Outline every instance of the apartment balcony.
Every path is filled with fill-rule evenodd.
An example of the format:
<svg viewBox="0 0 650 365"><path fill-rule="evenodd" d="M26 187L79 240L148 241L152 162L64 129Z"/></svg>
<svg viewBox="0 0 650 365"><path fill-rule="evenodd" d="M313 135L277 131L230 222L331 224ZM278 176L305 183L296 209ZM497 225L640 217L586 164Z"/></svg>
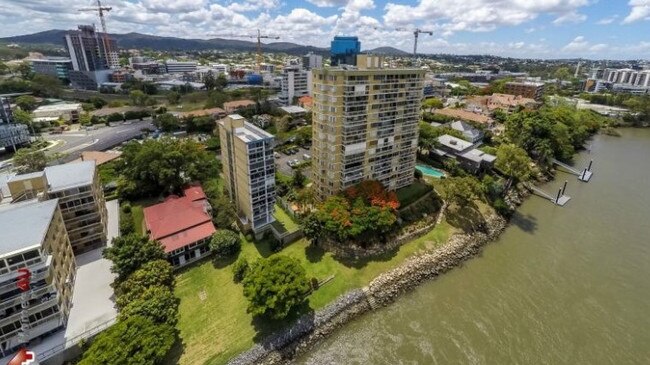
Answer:
<svg viewBox="0 0 650 365"><path fill-rule="evenodd" d="M54 306L58 304L59 295L55 293L55 294L48 297L44 296L43 299L40 303L29 306L28 308L17 312L9 317L4 318L0 320L0 328L15 322L21 321L21 319L24 315L29 316L36 314L50 307ZM31 321L29 326L33 327Z"/></svg>
<svg viewBox="0 0 650 365"><path fill-rule="evenodd" d="M0 305L0 316L4 315L5 311L13 307L20 305L23 301L27 300L31 300L38 299L49 293L50 294L56 294L56 289L51 285L46 285L41 287L33 289L26 293L21 293L9 299L3 301Z"/></svg>

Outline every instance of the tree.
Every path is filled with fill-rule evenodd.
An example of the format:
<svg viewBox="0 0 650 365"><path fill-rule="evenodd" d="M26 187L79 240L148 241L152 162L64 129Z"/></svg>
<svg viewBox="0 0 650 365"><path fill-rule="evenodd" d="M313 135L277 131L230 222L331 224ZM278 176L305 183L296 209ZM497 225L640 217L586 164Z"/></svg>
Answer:
<svg viewBox="0 0 650 365"><path fill-rule="evenodd" d="M205 150L201 144L190 139L175 140L170 138L162 138L158 140L149 139L141 143L131 142L124 147L122 157L124 164L122 171L123 178L118 184L118 193L131 198L163 194L179 193L184 185L193 181L205 181L218 175L219 163L213 154Z"/></svg>
<svg viewBox="0 0 650 365"><path fill-rule="evenodd" d="M107 105L107 101L102 98L98 97L91 97L90 99L89 97L89 102L93 105L95 109L100 109Z"/></svg>
<svg viewBox="0 0 650 365"><path fill-rule="evenodd" d="M32 79L33 75L34 77L34 73L29 63L30 62L22 62L16 67L16 71L18 71L23 79L26 80Z"/></svg>
<svg viewBox="0 0 650 365"><path fill-rule="evenodd" d="M314 213L313 213L308 215L304 220L303 218L302 227L303 233L307 239L311 242L315 242L319 238L321 237L323 230L323 224Z"/></svg>
<svg viewBox="0 0 650 365"><path fill-rule="evenodd" d="M34 93L38 96L47 97L59 97L62 93L62 85L59 79L53 76L42 74L36 74L33 78L31 84L31 88Z"/></svg>
<svg viewBox="0 0 650 365"><path fill-rule="evenodd" d="M246 258L245 257L241 257L234 263L232 267L233 277L233 282L238 283L242 281L250 270L250 266Z"/></svg>
<svg viewBox="0 0 650 365"><path fill-rule="evenodd" d="M245 297L249 300L248 311L256 316L265 316L275 319L283 319L295 308L304 302L306 294L310 291L310 286L304 269L297 259L277 254L265 259L259 259L252 266L249 273L244 277L243 284Z"/></svg>
<svg viewBox="0 0 650 365"><path fill-rule="evenodd" d="M31 113L27 111L20 109L18 109L13 111L13 115L14 119L16 122L30 126L32 126L33 121L33 117Z"/></svg>
<svg viewBox="0 0 650 365"><path fill-rule="evenodd" d="M495 168L516 181L524 181L530 178L532 161L524 150L512 144L503 144L499 146L496 154L497 160L495 164Z"/></svg>
<svg viewBox="0 0 650 365"><path fill-rule="evenodd" d="M275 122L275 126L278 133L285 132L289 130L291 119L292 121L291 116L287 115L284 116L279 118L276 118Z"/></svg>
<svg viewBox="0 0 650 365"><path fill-rule="evenodd" d="M235 223L237 218L234 206L227 195L222 195L217 198L209 201L215 212L213 215L213 221L214 225L218 228L232 228Z"/></svg>
<svg viewBox="0 0 650 365"><path fill-rule="evenodd" d="M20 96L15 99L15 103L23 110L27 112L31 112L35 109L37 104L36 100L33 96L29 95L24 95Z"/></svg>
<svg viewBox="0 0 650 365"><path fill-rule="evenodd" d="M36 150L35 148L23 148L18 150L14 155L13 160L14 166L18 173L22 174L41 171L46 167L48 161L47 157L43 151Z"/></svg>
<svg viewBox="0 0 650 365"><path fill-rule="evenodd" d="M143 91L139 90L133 90L131 91L130 91L129 95L132 105L137 106L142 106L146 105L147 97L147 96Z"/></svg>
<svg viewBox="0 0 650 365"><path fill-rule="evenodd" d="M84 355L78 365L88 365L107 364L116 365L120 364L131 365L153 365L160 364L175 342L175 331L173 327L167 324L156 324L151 319L135 315L123 321L119 321L96 337Z"/></svg>
<svg viewBox="0 0 650 365"><path fill-rule="evenodd" d="M172 289L175 283L175 278L173 274L173 267L165 260L158 260L150 261L143 264L139 269L134 272L124 281L118 284L115 290L117 297L116 303L118 308L123 308L131 302L139 297L147 288L155 286L160 286Z"/></svg>
<svg viewBox="0 0 650 365"><path fill-rule="evenodd" d="M162 286L152 286L141 292L138 298L132 301L120 310L119 321L124 321L134 316L142 316L147 318L158 324L167 324L174 327L177 323L178 307L180 301L169 288Z"/></svg>
<svg viewBox="0 0 650 365"><path fill-rule="evenodd" d="M557 84L558 88L561 87L562 81L568 80L572 75L568 67L560 67L555 71L554 76L557 80Z"/></svg>
<svg viewBox="0 0 650 365"><path fill-rule="evenodd" d="M167 95L167 99L170 105L173 104L177 104L180 102L181 96L177 91L170 91Z"/></svg>
<svg viewBox="0 0 650 365"><path fill-rule="evenodd" d="M171 132L180 129L180 121L173 115L169 113L163 113L165 114L158 115L155 120L155 124L164 132Z"/></svg>
<svg viewBox="0 0 650 365"><path fill-rule="evenodd" d="M112 261L111 272L117 274L116 282L121 282L127 279L133 273L142 267L145 263L156 260L161 260L166 258L164 251L159 242L155 241L151 241L146 237L139 237L134 234L124 236L120 236L113 239L112 246L107 248L103 251L103 257Z"/></svg>
<svg viewBox="0 0 650 365"><path fill-rule="evenodd" d="M305 176L300 168L296 168L293 173L292 182L293 186L297 188L301 188L304 187L306 181L306 177Z"/></svg>
<svg viewBox="0 0 650 365"><path fill-rule="evenodd" d="M429 112L432 113L434 108L437 109L441 109L445 106L444 105L440 99L435 98L431 98L424 100L421 107L429 109Z"/></svg>
<svg viewBox="0 0 650 365"><path fill-rule="evenodd" d="M10 72L9 68L4 62L0 61L0 75L4 75L9 73Z"/></svg>
<svg viewBox="0 0 650 365"><path fill-rule="evenodd" d="M216 88L216 81L214 75L212 71L209 71L206 75L203 80L204 84L205 84L206 90L210 91Z"/></svg>
<svg viewBox="0 0 650 365"><path fill-rule="evenodd" d="M237 253L241 248L241 240L238 234L230 230L226 229L221 229L213 234L209 245L212 252L218 257L226 257L231 256Z"/></svg>
<svg viewBox="0 0 650 365"><path fill-rule="evenodd" d="M226 74L220 73L217 77L215 81L215 83L216 89L220 91L224 89L228 86L228 81L225 75Z"/></svg>
<svg viewBox="0 0 650 365"><path fill-rule="evenodd" d="M455 177L447 178L441 181L442 182L440 192L441 195L444 200L451 204L455 203L458 206L462 206L467 204L479 197L481 190L481 186L477 179L471 176L464 177Z"/></svg>

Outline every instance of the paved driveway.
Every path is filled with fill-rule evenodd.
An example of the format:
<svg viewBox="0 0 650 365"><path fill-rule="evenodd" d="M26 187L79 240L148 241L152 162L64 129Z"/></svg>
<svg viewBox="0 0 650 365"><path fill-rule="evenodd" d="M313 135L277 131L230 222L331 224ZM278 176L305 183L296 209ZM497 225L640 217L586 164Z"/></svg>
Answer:
<svg viewBox="0 0 650 365"><path fill-rule="evenodd" d="M276 169L283 174L291 176L293 175L293 169L288 166L287 162L291 160L296 159L301 162L305 161L303 155L307 154L311 156L311 151L300 147L298 153L291 155L287 155L279 151L280 157L275 159L276 165ZM307 178L311 178L311 166L307 166L302 168L303 173Z"/></svg>

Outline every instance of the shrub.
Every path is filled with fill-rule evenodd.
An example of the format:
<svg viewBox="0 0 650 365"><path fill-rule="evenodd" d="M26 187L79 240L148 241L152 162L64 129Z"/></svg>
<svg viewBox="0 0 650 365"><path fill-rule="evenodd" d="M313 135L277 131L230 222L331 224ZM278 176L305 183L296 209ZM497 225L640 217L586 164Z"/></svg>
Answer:
<svg viewBox="0 0 650 365"><path fill-rule="evenodd" d="M502 198L499 198L494 201L493 206L493 207L497 213L504 217L509 217L511 216L513 212L512 211L508 205Z"/></svg>
<svg viewBox="0 0 650 365"><path fill-rule="evenodd" d="M211 239L210 244L210 248L214 254L218 257L227 257L233 255L238 252L241 248L241 242L240 238L238 234L232 231L226 229L222 229L214 233Z"/></svg>
<svg viewBox="0 0 650 365"><path fill-rule="evenodd" d="M239 283L243 280L250 269L250 268L249 264L246 258L242 257L237 260L233 265L232 269L233 275L233 280L235 283Z"/></svg>

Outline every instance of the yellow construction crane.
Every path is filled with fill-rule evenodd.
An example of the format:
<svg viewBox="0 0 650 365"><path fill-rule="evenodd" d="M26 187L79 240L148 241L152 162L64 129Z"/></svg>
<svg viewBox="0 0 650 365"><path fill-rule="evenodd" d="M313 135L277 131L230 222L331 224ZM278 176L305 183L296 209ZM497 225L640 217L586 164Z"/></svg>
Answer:
<svg viewBox="0 0 650 365"><path fill-rule="evenodd" d="M77 9L78 11L87 12L87 11L98 12L102 28L103 34L103 43L107 65L111 69L111 64L110 57L112 56L110 43L108 38L108 34L104 14L104 12L110 12L112 9L112 7L102 6L101 0L97 0L97 7Z"/></svg>
<svg viewBox="0 0 650 365"><path fill-rule="evenodd" d="M280 37L275 35L262 35L260 29L257 29L257 34L255 35L211 35L215 37L238 38L248 38L257 39L257 44L256 67L256 72L259 73L261 69L262 57L261 39L280 39Z"/></svg>

